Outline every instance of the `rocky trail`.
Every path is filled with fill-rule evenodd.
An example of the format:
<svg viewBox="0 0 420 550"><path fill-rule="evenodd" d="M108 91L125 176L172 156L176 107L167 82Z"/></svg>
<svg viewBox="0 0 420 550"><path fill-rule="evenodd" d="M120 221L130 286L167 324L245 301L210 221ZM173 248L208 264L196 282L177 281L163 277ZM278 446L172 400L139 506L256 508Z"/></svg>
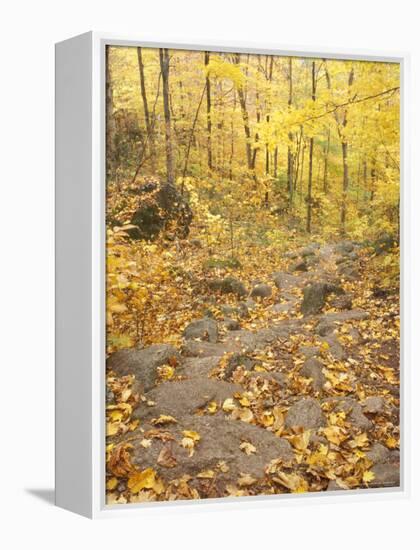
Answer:
<svg viewBox="0 0 420 550"><path fill-rule="evenodd" d="M254 282L250 288L231 274L207 280L207 290L212 299L206 316L192 321L184 329L182 346L155 344L145 347L122 349L111 354L107 361L107 412L108 422L107 455L107 487L109 503L203 498L399 486L399 312L396 297L379 291L367 284L365 275L370 259L361 246L348 241L333 244L312 244L286 255L286 268Z"/></svg>

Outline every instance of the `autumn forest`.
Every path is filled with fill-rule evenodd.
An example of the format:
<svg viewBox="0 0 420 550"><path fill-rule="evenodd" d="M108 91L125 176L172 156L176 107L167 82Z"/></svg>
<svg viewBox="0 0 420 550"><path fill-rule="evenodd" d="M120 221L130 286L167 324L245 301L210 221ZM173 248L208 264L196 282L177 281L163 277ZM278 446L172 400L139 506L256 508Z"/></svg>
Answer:
<svg viewBox="0 0 420 550"><path fill-rule="evenodd" d="M106 53L107 313L107 504L394 487L399 485L399 311L400 69L397 63L110 46Z"/></svg>

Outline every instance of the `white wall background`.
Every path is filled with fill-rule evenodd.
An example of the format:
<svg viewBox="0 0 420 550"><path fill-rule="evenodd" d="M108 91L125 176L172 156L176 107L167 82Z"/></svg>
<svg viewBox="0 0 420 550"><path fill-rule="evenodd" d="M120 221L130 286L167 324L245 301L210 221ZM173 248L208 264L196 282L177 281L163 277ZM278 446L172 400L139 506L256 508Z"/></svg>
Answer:
<svg viewBox="0 0 420 550"><path fill-rule="evenodd" d="M277 547L325 549L375 548L386 549L418 547L419 487L419 383L418 344L412 343L412 494L407 500L313 505L309 503L265 509L207 513L193 512L181 514L166 510L153 517L92 522L55 508L44 499L52 498L53 476L53 188L54 42L90 30L99 30L139 37L143 35L202 42L206 39L216 39L276 43L280 45L371 49L385 52L406 51L412 53L412 81L411 92L412 210L419 212L419 134L420 60L419 19L414 1L364 0L345 2L334 0L302 0L287 3L276 0L210 0L206 2L181 0L140 1L118 0L14 0L1 5L0 133L2 160L0 167L0 324L0 463L1 539L9 538L4 548L113 548L238 548ZM418 281L419 277L418 244L419 214L412 219L412 302L413 340L418 336L420 326Z"/></svg>

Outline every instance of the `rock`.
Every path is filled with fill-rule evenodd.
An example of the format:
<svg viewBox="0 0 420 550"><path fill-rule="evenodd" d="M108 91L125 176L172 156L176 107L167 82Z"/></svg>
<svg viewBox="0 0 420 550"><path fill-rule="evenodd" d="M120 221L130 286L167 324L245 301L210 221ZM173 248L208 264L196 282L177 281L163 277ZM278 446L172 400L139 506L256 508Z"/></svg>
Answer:
<svg viewBox="0 0 420 550"><path fill-rule="evenodd" d="M155 182L150 182L139 188L139 205L132 218L130 223L137 227L127 230L128 235L135 239L153 240L164 230L170 225L175 227L175 234L181 238L187 238L189 231L189 227L193 217L192 211L188 203L179 192L174 184L168 183L159 184Z"/></svg>
<svg viewBox="0 0 420 550"><path fill-rule="evenodd" d="M310 256L314 256L315 255L315 251L313 247L309 246L302 249L301 253L301 257L306 258Z"/></svg>
<svg viewBox="0 0 420 550"><path fill-rule="evenodd" d="M306 360L303 366L300 371L300 375L312 379L312 386L315 391L322 391L325 381L325 377L322 371L323 365L320 361L313 357Z"/></svg>
<svg viewBox="0 0 420 550"><path fill-rule="evenodd" d="M352 297L346 294L345 295L337 296L330 302L330 305L335 308L341 310L351 310L352 306Z"/></svg>
<svg viewBox="0 0 420 550"><path fill-rule="evenodd" d="M214 379L202 378L196 378L179 381L170 381L162 383L147 393L147 400L155 403L152 407L144 403L140 403L133 416L141 420L142 424L161 415L169 415L173 417L178 421L195 414L199 410L204 409L211 402L216 402L220 407L225 399L232 397L234 394L243 390L241 386L227 382Z"/></svg>
<svg viewBox="0 0 420 550"><path fill-rule="evenodd" d="M251 292L251 297L255 297L266 298L270 297L272 293L272 289L269 285L263 283L255 285Z"/></svg>
<svg viewBox="0 0 420 550"><path fill-rule="evenodd" d="M304 315L313 315L319 313L322 309L324 307L327 296L332 293L340 294L344 291L340 288L330 283L324 283L316 282L306 287L304 290L303 300L301 306L301 310Z"/></svg>
<svg viewBox="0 0 420 550"><path fill-rule="evenodd" d="M346 490L338 484L336 480L330 480L327 487L326 491L331 491Z"/></svg>
<svg viewBox="0 0 420 550"><path fill-rule="evenodd" d="M183 336L186 340L195 339L205 340L213 343L217 342L218 336L218 327L217 322L212 319L208 318L202 318L204 319L195 320L190 323L186 327L183 332Z"/></svg>
<svg viewBox="0 0 420 550"><path fill-rule="evenodd" d="M270 310L274 313L279 313L288 312L292 310L295 306L295 304L290 302L286 302L288 303L283 303L275 304L270 307Z"/></svg>
<svg viewBox="0 0 420 550"><path fill-rule="evenodd" d="M301 260L296 263L292 264L292 265L290 268L291 271L299 271L304 272L308 271L308 267L306 262L305 260Z"/></svg>
<svg viewBox="0 0 420 550"><path fill-rule="evenodd" d="M132 437L132 462L142 470L151 467L156 470L159 476L166 481L180 478L184 475L188 475L195 479L191 482L200 490L200 480L196 478L197 474L210 470L217 472L217 477L213 484L222 497L227 483L236 484L239 477L244 474L248 474L256 479L261 479L265 477L265 469L272 459L281 459L286 462L293 461L294 455L292 448L288 441L262 428L241 421L227 418L222 413L210 416L191 416L180 423L165 426L165 430L173 436L175 440L171 442L164 442L158 439L152 439L150 447L145 448L140 444L143 433L136 437ZM181 444L183 430L196 431L200 436L200 440L194 445L194 453L190 456L188 449L183 448ZM164 446L174 458L173 467L166 467L156 461ZM244 441L248 442L256 448L256 452L248 455L239 447ZM218 466L221 461L225 464L224 470L218 470Z"/></svg>
<svg viewBox="0 0 420 550"><path fill-rule="evenodd" d="M266 372L251 371L248 376L251 378L261 378L268 381L273 382L277 384L281 387L286 387L288 383L288 379L287 375L281 372L276 372L272 371Z"/></svg>
<svg viewBox="0 0 420 550"><path fill-rule="evenodd" d="M218 365L220 360L220 356L211 356L209 357L197 358L195 357L186 359L183 364L181 369L177 369L177 373L187 377L188 379L193 378L204 378L208 377L211 373Z"/></svg>
<svg viewBox="0 0 420 550"><path fill-rule="evenodd" d="M359 343L361 339L361 336L359 332L356 328L352 327L350 327L348 331L348 336L351 337L352 342L355 344Z"/></svg>
<svg viewBox="0 0 420 550"><path fill-rule="evenodd" d="M183 347L183 354L187 357L211 357L215 356L220 357L227 353L236 352L240 351L240 345L237 343L231 341L227 343L214 343L192 340L187 340Z"/></svg>
<svg viewBox="0 0 420 550"><path fill-rule="evenodd" d="M144 391L148 391L153 388L158 377L157 367L173 362L181 363L181 358L177 349L170 345L166 344L155 344L143 349L133 348L123 349L111 354L107 361L107 367L112 370L119 376L134 374L136 379L141 385Z"/></svg>
<svg viewBox="0 0 420 550"><path fill-rule="evenodd" d="M383 413L385 405L385 401L383 397L379 396L369 396L361 403L364 413L374 414Z"/></svg>
<svg viewBox="0 0 420 550"><path fill-rule="evenodd" d="M237 279L230 276L223 279L216 279L208 281L208 285L211 290L218 291L223 294L234 294L238 296L245 296L247 293L246 289L243 283Z"/></svg>
<svg viewBox="0 0 420 550"><path fill-rule="evenodd" d="M305 356L305 358L311 358L319 355L320 352L319 347L315 346L300 346L298 350L299 352Z"/></svg>
<svg viewBox="0 0 420 550"><path fill-rule="evenodd" d="M240 330L240 324L237 320L230 318L224 318L223 324L227 330L231 331L232 330Z"/></svg>
<svg viewBox="0 0 420 550"><path fill-rule="evenodd" d="M324 343L325 341L328 345L328 352L336 359L340 361L347 357L344 349L337 338L334 334L330 334L325 337L321 338Z"/></svg>
<svg viewBox="0 0 420 550"><path fill-rule="evenodd" d="M352 252L354 250L354 246L352 242L348 241L342 241L335 246L335 252L339 254L343 254Z"/></svg>
<svg viewBox="0 0 420 550"><path fill-rule="evenodd" d="M315 266L320 263L320 258L321 257L313 255L315 256L310 256L306 258L307 264L308 267L312 267Z"/></svg>
<svg viewBox="0 0 420 550"><path fill-rule="evenodd" d="M356 266L352 263L346 262L347 263L343 263L338 266L337 273L340 277L345 278L350 280L354 280L358 279L359 275L360 275L358 267Z"/></svg>
<svg viewBox="0 0 420 550"><path fill-rule="evenodd" d="M224 370L224 378L226 379L230 378L237 367L241 366L247 371L251 370L255 364L256 361L244 354L239 353L235 353L230 357L226 366Z"/></svg>
<svg viewBox="0 0 420 550"><path fill-rule="evenodd" d="M390 459L390 451L386 447L376 441L371 447L369 451L366 452L366 457L374 463L372 464L376 464L388 462Z"/></svg>
<svg viewBox="0 0 420 550"><path fill-rule="evenodd" d="M387 252L393 248L397 243L397 239L388 233L384 233L378 238L374 241L373 246L376 255L380 255Z"/></svg>
<svg viewBox="0 0 420 550"><path fill-rule="evenodd" d="M364 415L361 405L355 400L351 398L346 397L339 399L335 407L335 411L342 411L346 413L346 420L352 423L354 426L367 431L372 429L373 425L371 421ZM333 402L336 399L332 398Z"/></svg>
<svg viewBox="0 0 420 550"><path fill-rule="evenodd" d="M288 411L285 418L285 425L287 428L298 427L302 427L305 429L317 429L326 424L324 414L318 401L312 398L304 398L292 405Z"/></svg>
<svg viewBox="0 0 420 550"><path fill-rule="evenodd" d="M315 331L319 336L325 336L331 333L335 330L336 326L335 327L334 323L329 323L325 321L320 321L317 325Z"/></svg>
<svg viewBox="0 0 420 550"><path fill-rule="evenodd" d="M375 477L369 484L369 487L374 488L396 487L400 487L400 469L399 464L391 463L380 463L382 464L377 464L370 470L374 473Z"/></svg>
<svg viewBox="0 0 420 550"><path fill-rule="evenodd" d="M203 246L202 241L198 239L194 238L196 239L191 239L190 243L193 247L198 248L202 248Z"/></svg>
<svg viewBox="0 0 420 550"><path fill-rule="evenodd" d="M250 331L244 330L240 330L238 331L231 331L227 334L225 344L232 348L236 346L237 351L245 353L249 353L255 350L257 346L258 340L256 333Z"/></svg>
<svg viewBox="0 0 420 550"><path fill-rule="evenodd" d="M279 272L273 273L273 280L276 286L280 290L289 290L299 286L299 282L301 281L300 277L289 273Z"/></svg>
<svg viewBox="0 0 420 550"><path fill-rule="evenodd" d="M324 322L334 326L334 325L338 325L348 321L359 320L363 320L368 318L368 313L364 311L360 310L350 310L348 311L327 313L322 316L319 321L319 324L324 323Z"/></svg>
<svg viewBox="0 0 420 550"><path fill-rule="evenodd" d="M284 258L291 259L297 259L299 257L299 253L298 255L297 251L289 251L285 253L284 254Z"/></svg>

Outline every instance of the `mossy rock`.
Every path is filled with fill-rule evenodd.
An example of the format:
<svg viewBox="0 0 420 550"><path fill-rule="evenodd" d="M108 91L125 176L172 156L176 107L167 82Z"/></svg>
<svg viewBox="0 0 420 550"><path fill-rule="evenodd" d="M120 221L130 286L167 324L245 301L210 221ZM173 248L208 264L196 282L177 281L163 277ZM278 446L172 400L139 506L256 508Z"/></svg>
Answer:
<svg viewBox="0 0 420 550"><path fill-rule="evenodd" d="M236 269L243 267L240 262L237 258L233 257L231 258L211 258L207 259L204 263L204 268L207 269L227 269L225 268Z"/></svg>

